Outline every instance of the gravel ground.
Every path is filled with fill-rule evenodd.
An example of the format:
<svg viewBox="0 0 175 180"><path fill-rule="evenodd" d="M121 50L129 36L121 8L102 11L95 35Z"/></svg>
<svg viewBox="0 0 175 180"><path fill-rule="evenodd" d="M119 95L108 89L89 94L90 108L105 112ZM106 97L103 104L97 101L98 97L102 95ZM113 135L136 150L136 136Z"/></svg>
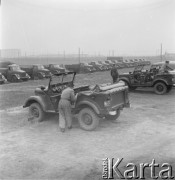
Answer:
<svg viewBox="0 0 175 180"><path fill-rule="evenodd" d="M0 179L71 179L76 180L81 179L86 180L101 179L102 173L102 159L107 158L124 158L120 168L123 172L126 164L132 162L136 164L143 163L151 163L153 158L160 164L168 162L173 166L173 173L175 176L175 123L174 119L175 115L175 88L169 93L161 96L157 95L150 89L139 89L129 94L130 97L131 107L123 110L119 118L117 123L113 123L108 120L101 120L99 127L94 131L88 132L79 128L76 118L74 118L73 125L73 129L64 133L59 132L57 116L48 116L45 121L38 123L31 123L27 121L27 117L28 109L23 109L22 106L27 98L34 93L34 88L41 84L46 85L48 80L41 81L32 81L20 83L8 84L0 86L0 128L1 132L0 141ZM76 85L87 84L109 83L111 79L109 72L99 72L93 74L77 75L76 81ZM146 169L146 179L150 179L150 170ZM158 167L156 172L160 171L162 167Z"/></svg>

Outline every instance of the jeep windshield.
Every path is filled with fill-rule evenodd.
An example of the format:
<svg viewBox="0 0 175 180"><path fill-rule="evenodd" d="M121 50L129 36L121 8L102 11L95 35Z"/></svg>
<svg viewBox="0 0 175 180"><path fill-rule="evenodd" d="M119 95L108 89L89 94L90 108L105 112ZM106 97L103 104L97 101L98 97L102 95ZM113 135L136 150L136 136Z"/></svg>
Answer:
<svg viewBox="0 0 175 180"><path fill-rule="evenodd" d="M139 65L135 67L134 71L142 71L144 67L143 65Z"/></svg>
<svg viewBox="0 0 175 180"><path fill-rule="evenodd" d="M65 84L69 82L72 82L74 78L74 73L70 73L72 74L63 74L56 76L52 76L51 83L50 82L51 85L56 84L63 84L61 83Z"/></svg>

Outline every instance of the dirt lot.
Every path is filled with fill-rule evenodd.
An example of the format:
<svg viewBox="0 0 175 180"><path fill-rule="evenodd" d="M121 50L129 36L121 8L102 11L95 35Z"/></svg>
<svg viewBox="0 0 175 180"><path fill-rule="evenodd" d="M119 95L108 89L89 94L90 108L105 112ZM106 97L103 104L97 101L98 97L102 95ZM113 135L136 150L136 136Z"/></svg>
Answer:
<svg viewBox="0 0 175 180"><path fill-rule="evenodd" d="M0 124L1 130L0 143L0 179L71 179L76 180L81 179L86 180L101 179L102 173L102 159L109 157L120 158L125 158L120 167L123 171L126 163L132 162L136 164L143 163L151 163L153 158L160 164L168 162L173 166L173 173L175 176L175 123L174 119L175 115L175 88L168 94L161 96L154 94L151 89L144 90L140 88L134 92L130 93L130 97L131 107L123 110L119 118L117 123L113 123L107 120L102 120L99 127L95 131L89 132L80 129L75 117L73 124L73 129L64 133L59 132L57 116L48 116L45 121L38 123L31 123L27 121L27 113L28 109L23 109L22 106L26 98L33 94L34 88L41 84L46 85L49 80L33 81L20 83L8 84L0 86ZM93 74L77 75L76 84L87 84L106 83L112 80L108 72L99 72ZM150 172L148 168L145 173L148 180L150 177ZM162 168L157 168L157 173Z"/></svg>

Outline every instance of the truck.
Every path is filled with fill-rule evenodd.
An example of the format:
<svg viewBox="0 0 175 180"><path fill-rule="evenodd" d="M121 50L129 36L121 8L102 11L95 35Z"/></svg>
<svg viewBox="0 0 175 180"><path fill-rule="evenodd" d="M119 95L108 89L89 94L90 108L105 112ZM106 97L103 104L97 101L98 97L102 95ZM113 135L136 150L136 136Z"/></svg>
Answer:
<svg viewBox="0 0 175 180"><path fill-rule="evenodd" d="M96 71L96 69L91 65L87 63L79 63L77 64L73 64L65 65L66 69L69 69L67 70L72 71L78 73L91 73Z"/></svg>
<svg viewBox="0 0 175 180"><path fill-rule="evenodd" d="M78 87L74 87L74 91L77 96L76 101L72 107L72 114L77 115L79 124L82 129L90 131L95 129L98 126L100 119L106 118L108 120L115 122L120 115L121 110L126 107L130 107L128 92L128 88L123 81L115 84L108 83L110 84L90 85L83 85ZM54 114L58 113L58 104L60 100L62 91L66 88L68 84L72 83L74 86L74 82L76 73L74 72L68 72L66 73L62 73L51 76L47 86L42 86L35 88L35 96L30 96L25 102L23 108L29 108L29 114L28 119L33 121L37 121L37 122L41 121L45 118L47 113Z"/></svg>
<svg viewBox="0 0 175 180"><path fill-rule="evenodd" d="M88 63L93 66L97 71L105 71L106 70L105 66L104 66L101 64L95 61Z"/></svg>
<svg viewBox="0 0 175 180"><path fill-rule="evenodd" d="M98 61L98 63L104 66L106 70L110 70L111 69L111 65L107 64L107 63L102 61Z"/></svg>
<svg viewBox="0 0 175 180"><path fill-rule="evenodd" d="M119 74L119 79L124 81L128 86L131 91L135 90L138 87L146 88L151 87L153 88L155 93L159 95L163 95L164 94L170 92L173 87L175 83L175 71L173 70L169 70L164 69L160 71L161 67L164 66L165 62L162 64L156 63L151 65L151 66L149 69L145 68L144 70L145 65L141 64L135 67L134 71L132 72L125 73L121 74Z"/></svg>
<svg viewBox="0 0 175 180"><path fill-rule="evenodd" d="M21 69L25 71L30 75L31 79L38 80L36 79L40 79L49 78L52 74L48 69L44 68L44 66L40 64L34 64L36 65L26 66L22 66Z"/></svg>
<svg viewBox="0 0 175 180"><path fill-rule="evenodd" d="M56 74L64 72L66 72L66 69L57 64L50 64L47 66L46 64L45 68L49 70L52 74Z"/></svg>
<svg viewBox="0 0 175 180"><path fill-rule="evenodd" d="M25 71L21 69L19 65L15 64L14 64L7 65L7 68L0 68L0 73L6 77L4 78L8 79L6 80L10 82L15 82L26 81L30 79L30 76Z"/></svg>

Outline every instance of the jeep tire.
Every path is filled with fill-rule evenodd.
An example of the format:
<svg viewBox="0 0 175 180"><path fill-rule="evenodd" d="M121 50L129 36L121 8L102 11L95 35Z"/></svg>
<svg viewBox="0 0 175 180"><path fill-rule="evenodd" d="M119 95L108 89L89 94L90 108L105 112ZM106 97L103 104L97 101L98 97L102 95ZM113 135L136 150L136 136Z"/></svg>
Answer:
<svg viewBox="0 0 175 180"><path fill-rule="evenodd" d="M35 121L37 122L41 122L43 120L44 116L44 112L40 105L41 104L36 103L32 103L29 108L29 118L30 118Z"/></svg>
<svg viewBox="0 0 175 180"><path fill-rule="evenodd" d="M107 117L104 117L108 120L112 120L112 122L116 123L118 118L120 115L120 109L119 109L117 110L116 111L116 115L109 115L109 114L105 116Z"/></svg>
<svg viewBox="0 0 175 180"><path fill-rule="evenodd" d="M154 92L159 95L162 95L166 93L167 91L167 86L162 82L157 82L154 86Z"/></svg>
<svg viewBox="0 0 175 180"><path fill-rule="evenodd" d="M81 110L80 111L78 115L78 119L80 127L85 130L90 131L96 129L99 124L99 118L95 112L90 108L84 108Z"/></svg>

